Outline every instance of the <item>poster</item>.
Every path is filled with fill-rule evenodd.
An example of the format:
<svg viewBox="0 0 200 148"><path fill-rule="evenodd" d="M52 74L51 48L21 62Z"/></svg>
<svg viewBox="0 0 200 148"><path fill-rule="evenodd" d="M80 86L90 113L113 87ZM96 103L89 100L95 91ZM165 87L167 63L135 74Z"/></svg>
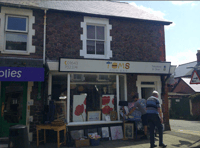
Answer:
<svg viewBox="0 0 200 148"><path fill-rule="evenodd" d="M105 116L110 114L111 110L112 112L114 108L114 95L102 95L102 120L105 120Z"/></svg>
<svg viewBox="0 0 200 148"><path fill-rule="evenodd" d="M109 136L109 128L107 127L102 127L102 138L108 138Z"/></svg>
<svg viewBox="0 0 200 148"><path fill-rule="evenodd" d="M73 122L82 122L86 121L86 95L74 95L73 98Z"/></svg>
<svg viewBox="0 0 200 148"><path fill-rule="evenodd" d="M123 139L123 135L122 126L112 126L114 127L110 127L111 131L111 136L112 140Z"/></svg>

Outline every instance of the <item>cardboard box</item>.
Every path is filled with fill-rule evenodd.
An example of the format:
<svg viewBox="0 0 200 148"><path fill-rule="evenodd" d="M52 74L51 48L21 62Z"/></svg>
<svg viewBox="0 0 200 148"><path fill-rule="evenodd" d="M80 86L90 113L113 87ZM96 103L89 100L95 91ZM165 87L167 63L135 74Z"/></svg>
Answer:
<svg viewBox="0 0 200 148"><path fill-rule="evenodd" d="M84 139L86 140L75 140L75 146L77 147L90 146L90 140L88 139Z"/></svg>

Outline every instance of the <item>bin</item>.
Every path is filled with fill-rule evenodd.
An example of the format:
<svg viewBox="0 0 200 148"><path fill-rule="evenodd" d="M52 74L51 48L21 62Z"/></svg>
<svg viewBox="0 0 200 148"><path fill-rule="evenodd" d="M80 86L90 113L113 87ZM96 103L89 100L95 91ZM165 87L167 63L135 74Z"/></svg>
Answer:
<svg viewBox="0 0 200 148"><path fill-rule="evenodd" d="M27 127L23 125L16 125L9 128L9 139L8 148L30 148L29 140L28 138Z"/></svg>

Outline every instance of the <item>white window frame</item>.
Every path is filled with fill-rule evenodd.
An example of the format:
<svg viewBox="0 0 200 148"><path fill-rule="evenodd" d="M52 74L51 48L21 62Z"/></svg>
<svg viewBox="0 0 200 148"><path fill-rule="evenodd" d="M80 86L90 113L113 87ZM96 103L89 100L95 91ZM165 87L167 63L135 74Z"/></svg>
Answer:
<svg viewBox="0 0 200 148"><path fill-rule="evenodd" d="M23 9L7 7L1 7L0 20L0 52L3 54L15 54L26 55L30 55L30 53L35 53L35 46L32 45L32 36L36 35L35 34L35 30L33 29L33 25L35 22L35 18L33 15L33 11L29 9ZM12 32L17 34L21 34L26 33L26 32L22 31L10 30L7 29L7 18L8 16L12 16L16 17L27 18L27 27L27 47L26 51L12 50L6 50L6 31L7 33Z"/></svg>
<svg viewBox="0 0 200 148"><path fill-rule="evenodd" d="M110 35L110 31L112 28L113 27L109 24L109 20L105 18L88 17L85 16L84 18L84 22L81 22L81 28L83 28L83 34L81 34L82 45L82 49L80 51L80 56L83 56L85 58L104 59L110 59L112 56L112 52L110 42L111 44L112 38ZM104 55L91 54L87 54L87 25L100 26L104 26L105 32L104 31L105 36L104 49Z"/></svg>
<svg viewBox="0 0 200 148"><path fill-rule="evenodd" d="M6 15L6 22L5 31L8 32L15 32L20 33L18 32L24 33L28 33L28 17L24 16L12 15ZM17 30L11 30L7 28L8 24L8 17L22 18L26 18L26 30L25 31Z"/></svg>
<svg viewBox="0 0 200 148"><path fill-rule="evenodd" d="M19 52L25 52L22 50L12 50L6 49L6 35L7 33L14 34L22 34L27 35L26 50L27 52L28 46L28 28L27 30L28 26L28 17L22 16L10 15L6 15L6 19L5 34L5 51L9 52L10 50L10 52L14 51ZM22 18L26 18L26 30L25 31L17 30L11 30L7 28L8 24L8 17Z"/></svg>

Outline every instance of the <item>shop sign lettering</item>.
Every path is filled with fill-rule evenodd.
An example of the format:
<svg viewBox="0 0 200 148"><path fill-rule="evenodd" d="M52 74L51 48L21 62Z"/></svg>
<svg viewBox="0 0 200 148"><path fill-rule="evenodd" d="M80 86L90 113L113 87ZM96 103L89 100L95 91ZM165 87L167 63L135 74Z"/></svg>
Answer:
<svg viewBox="0 0 200 148"><path fill-rule="evenodd" d="M125 63L121 62L123 63L119 62L121 63L113 62L107 61L109 62L106 62L108 70L109 68L111 72L112 71L118 71L123 72L129 69L130 67L130 63Z"/></svg>
<svg viewBox="0 0 200 148"><path fill-rule="evenodd" d="M78 67L78 61L66 61L68 60L64 61L65 67L67 69L77 69Z"/></svg>
<svg viewBox="0 0 200 148"><path fill-rule="evenodd" d="M0 81L44 81L44 68L40 68L26 67L0 67Z"/></svg>

